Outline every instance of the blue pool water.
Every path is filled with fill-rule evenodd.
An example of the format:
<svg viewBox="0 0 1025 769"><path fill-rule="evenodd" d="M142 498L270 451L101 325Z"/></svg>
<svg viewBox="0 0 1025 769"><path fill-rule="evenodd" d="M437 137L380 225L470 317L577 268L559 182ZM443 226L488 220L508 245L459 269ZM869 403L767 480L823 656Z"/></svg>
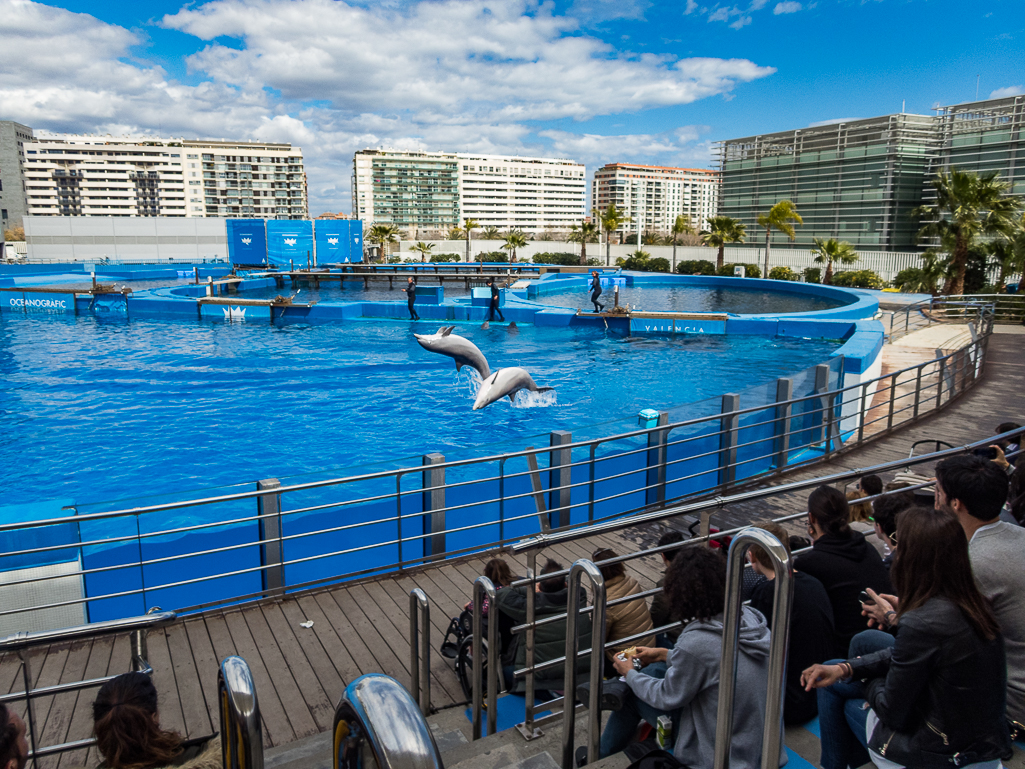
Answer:
<svg viewBox="0 0 1025 769"><path fill-rule="evenodd" d="M471 410L474 389L466 370L457 376L452 361L420 349L410 331L432 333L438 325L380 321L312 326L287 326L135 320L109 321L89 316L28 316L0 316L0 483L6 504L67 497L81 504L212 487L270 477L308 477L311 472L336 474L375 463L418 464L421 453L439 451L450 459L547 444L549 430L569 429L578 440L634 429L640 408L672 408L765 382L827 360L840 342L746 336L702 336L630 341L587 328L458 328L484 351L494 368L518 364L528 369L539 384L555 387L555 392L514 408L505 400L477 413ZM675 409L674 419L690 413Z"/></svg>
<svg viewBox="0 0 1025 769"><path fill-rule="evenodd" d="M633 310L676 312L728 312L740 314L808 312L839 307L847 303L809 295L747 289L717 288L692 286L642 285L640 286L620 286L620 304L628 304ZM548 294L532 299L544 304L593 310L589 293L582 284L579 290ZM598 302L610 307L614 303L613 289L607 286Z"/></svg>

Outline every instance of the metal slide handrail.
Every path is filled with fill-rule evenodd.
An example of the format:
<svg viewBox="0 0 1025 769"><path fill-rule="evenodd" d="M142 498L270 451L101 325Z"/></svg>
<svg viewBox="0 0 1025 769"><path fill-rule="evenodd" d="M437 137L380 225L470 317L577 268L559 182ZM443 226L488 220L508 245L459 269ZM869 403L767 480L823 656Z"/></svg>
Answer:
<svg viewBox="0 0 1025 769"><path fill-rule="evenodd" d="M335 769L365 769L376 766L382 769L444 769L440 753L430 728L412 697L395 679L382 674L366 674L349 683L336 708L333 729L333 758L331 766Z"/></svg>
<svg viewBox="0 0 1025 769"><path fill-rule="evenodd" d="M708 478L707 487L728 488L743 465L770 463L755 475L736 478L744 483L825 458L866 440L868 427L885 433L946 405L977 383L983 371L988 336L983 334L965 347L940 358L842 388L594 439L431 465L431 471L497 464L498 470L484 478L403 489L402 479L428 474L419 466L148 506L0 526L0 532L34 528L61 523L79 523L242 500L280 500L281 494L333 486L343 489L364 481L394 480L395 492L366 495L290 510L280 509L190 526L159 528L135 527L138 533L4 553L5 557L112 544L213 529L218 526L269 522L288 516L390 500L394 502L395 515L286 535L279 527L276 536L261 533L257 540L120 564L82 569L81 575L170 563L197 556L231 553L255 546L277 549L281 559L178 580L52 602L43 606L0 610L0 615L82 604L207 582L229 576L284 574L286 567L398 545L395 562L291 584L283 582L276 593L313 587L363 575L422 563L425 556L404 554L402 546L441 539L445 533L466 532L498 524L498 539L443 553L448 557L514 542L503 534L505 525L536 517L534 512L505 515L506 505L539 496L537 490L511 494L503 490L510 481L538 478L537 468L506 473L508 461L549 455L551 480L544 492L561 499L551 514L558 518L571 508L587 507L588 524L595 522L596 506L610 503L618 509L606 515L623 516L664 504L666 485ZM403 512L402 504L413 496L494 481L498 483L499 496L438 508L431 513L465 510L498 503L498 518L425 533L409 533L409 526L417 527L427 511ZM379 524L395 525L395 538L287 559L282 548L284 543ZM223 597L179 609L183 613L264 598L272 592L266 587L259 591ZM623 456L638 456L649 463L648 471L631 469L597 478L600 463L619 461ZM730 442L730 449L718 448L669 459L668 446L685 446L695 441ZM783 426L782 449L769 437L737 439L743 430L775 424ZM714 466L667 480L669 467L702 460ZM572 460L572 450L587 449L588 458L556 463L555 454ZM752 445L767 446L753 457L741 456L739 449ZM584 489L588 497L584 503L567 501L572 490ZM616 451L617 441L644 441L648 444ZM55 576L24 578L12 584L40 584ZM645 503L615 503L640 492ZM572 469L586 467L589 478L571 478ZM792 455L806 448L812 452L806 457ZM597 454L601 446L612 447L603 457ZM792 440L796 434L807 435L807 441ZM800 416L806 424L790 426ZM914 389L897 392L898 384ZM618 480L616 490L603 491ZM597 484L607 484L599 494Z"/></svg>
<svg viewBox="0 0 1025 769"><path fill-rule="evenodd" d="M497 591L492 581L483 575L474 580L473 591L472 635L474 646L472 658L472 740L479 740L482 736L481 712L483 708L483 664L485 659L483 633L483 600L486 593L489 604L489 614L487 646L487 719L487 733L492 736L497 730L497 701L499 657L496 595Z"/></svg>
<svg viewBox="0 0 1025 769"><path fill-rule="evenodd" d="M429 601L424 591L418 587L411 590L409 596L410 638L410 676L411 682L410 691L414 699L419 702L421 711L425 717L431 713L431 691L430 668L431 642L430 608Z"/></svg>
<svg viewBox="0 0 1025 769"><path fill-rule="evenodd" d="M790 610L793 594L793 561L788 551L779 540L767 531L752 528L744 531L735 537L730 545L727 568L728 576L719 676L718 704L713 769L729 769L729 757L733 734L734 701L739 655L739 639L743 606L741 593L746 554L753 545L760 547L769 554L774 570L774 602L772 615L765 716L763 725L761 769L778 769L782 738L782 718L785 693L786 652L788 647L790 626Z"/></svg>
<svg viewBox="0 0 1025 769"><path fill-rule="evenodd" d="M25 690L0 696L0 703L25 699L26 703L26 728L29 744L29 755L35 768L39 758L85 748L97 743L94 737L38 748L33 700L40 697L97 687L117 677L117 674L103 677L34 688L27 652L31 647L131 632L131 671L152 674L153 669L148 660L147 633L149 629L166 626L176 618L176 612L154 609L146 615L64 628L51 631L20 632L0 640L0 652L15 652L19 658Z"/></svg>
<svg viewBox="0 0 1025 769"><path fill-rule="evenodd" d="M604 666L606 597L605 581L598 567L591 560L581 559L572 564L568 579L565 659L563 682L564 690L562 752L562 769L572 769L575 765L574 753L575 733L576 669L578 646L578 621L580 613L581 578L587 575L593 590L593 609L590 654L588 729L588 764L599 760L601 728L601 713L600 702Z"/></svg>
<svg viewBox="0 0 1025 769"><path fill-rule="evenodd" d="M218 674L218 696L220 717L223 769L264 769L264 756L262 734L262 725L258 700L250 668L243 658L236 656L229 656L222 661Z"/></svg>
<svg viewBox="0 0 1025 769"><path fill-rule="evenodd" d="M939 323L964 323L970 321L977 323L981 332L987 333L998 317L999 307L996 297L1001 295L981 295L977 297L935 297L907 305L904 309L893 312L890 317L890 327L888 335L891 342L914 331ZM925 320L921 323L912 324L911 318L913 313L920 313ZM903 326L896 321L903 316Z"/></svg>

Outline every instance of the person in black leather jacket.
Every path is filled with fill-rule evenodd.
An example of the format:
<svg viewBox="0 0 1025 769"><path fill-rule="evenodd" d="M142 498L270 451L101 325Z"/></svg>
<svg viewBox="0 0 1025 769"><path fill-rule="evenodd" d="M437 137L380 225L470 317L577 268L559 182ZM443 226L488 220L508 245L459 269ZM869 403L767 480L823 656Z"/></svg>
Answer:
<svg viewBox="0 0 1025 769"><path fill-rule="evenodd" d="M841 769L860 766L869 758L881 767L901 766L946 769L1009 759L1013 755L1005 718L1006 670L1003 639L991 608L976 586L968 557L967 539L957 519L947 512L919 507L902 512L898 525L899 548L892 567L892 579L900 597L899 608L889 615L898 628L894 646L862 657L809 667L801 676L807 689L820 688L819 701L823 769ZM831 706L833 697L847 701L839 710ZM849 698L854 687L860 690L863 701Z"/></svg>

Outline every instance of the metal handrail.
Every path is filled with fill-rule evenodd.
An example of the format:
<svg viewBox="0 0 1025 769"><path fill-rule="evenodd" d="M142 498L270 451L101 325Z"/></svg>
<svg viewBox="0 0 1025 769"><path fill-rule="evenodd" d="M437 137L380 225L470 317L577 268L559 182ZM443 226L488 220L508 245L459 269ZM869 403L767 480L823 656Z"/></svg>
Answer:
<svg viewBox="0 0 1025 769"><path fill-rule="evenodd" d="M457 460L431 466L435 468L455 468L484 465L489 462L499 462L498 475L491 473L488 478L455 482L438 487L428 486L412 489L403 489L401 483L404 477L422 473L423 467L409 467L342 478L243 492L204 499L183 501L159 505L16 524L0 525L0 531L37 527L58 523L107 519L121 515L135 515L142 511L157 511L183 508L193 505L258 498L267 498L292 491L300 491L334 485L343 488L346 484L385 479L395 479L396 491L386 494L360 495L355 499L344 499L314 508L342 508L369 501L395 499L397 514L359 523L346 524L313 531L287 534L274 538L269 537L243 543L205 549L201 551L141 560L129 565L133 567L143 567L157 563L166 563L199 555L235 551L256 545L277 544L325 533L390 522L397 527L398 536L391 540L288 559L283 558L279 563L248 566L215 574L198 576L161 584L96 595L90 595L47 604L48 608L76 604L88 604L109 598L133 595L149 591L202 583L228 576L264 573L269 569L310 562L372 550L391 545L398 545L398 558L394 563L365 570L332 575L309 581L283 586L289 591L326 584L348 577L377 572L389 568L400 568L423 561L421 557L403 558L402 545L427 540L438 533L412 534L403 531L404 521L416 522L422 512L403 513L401 509L402 498L436 489L465 487L497 480L500 489L499 496L493 499L482 499L463 504L447 506L438 511L455 511L472 509L477 506L498 502L500 540L480 543L462 550L446 551L446 555L451 556L513 541L500 535L506 523L534 518L535 513L529 512L510 517L503 512L505 504L535 496L534 490L509 495L502 490L502 484L514 479L532 476L537 471L529 470L505 473L505 464L512 459L526 458L558 451L570 456L574 449L587 449L590 457L547 468L544 472L565 470L565 476L569 476L569 470L578 467L590 467L590 477L556 484L555 478L545 493L556 493L587 487L589 500L583 503L573 503L571 507L588 506L588 523L595 522L596 507L641 492L663 489L669 484L683 483L696 478L706 477L721 470L742 467L750 462L769 463L769 469L759 469L758 475L746 476L739 480L746 482L754 478L780 472L783 466L791 468L816 461L864 440L866 427L874 425L889 430L909 419L917 419L943 405L975 384L981 373L987 336L983 335L965 347L936 360L924 362L881 377L845 387L791 399L683 421L675 424L635 430L626 433L552 447L532 448L512 453L474 459ZM652 451L650 446L631 447L626 450L599 456L597 452L598 447L624 440L641 440L658 433L668 438L661 446L682 446L697 440L715 441L717 436L739 435L744 430L774 423L786 423L785 449L787 456L784 466L772 460L779 454L772 437L740 441L733 444L735 450L765 443L767 448L756 456L735 457L732 461L726 459L727 464L707 469L696 467L694 472L675 478L662 480L648 476L650 482L644 482L644 468L616 473L608 477L596 478L595 467L600 463L614 460L625 455L641 455ZM175 527L154 531L143 531L131 537L115 537L70 545L55 545L4 553L8 556L19 554L23 555L89 545L97 545L164 535L172 531L177 534L208 529L229 523L241 523L270 519L272 515L263 514L254 516L233 517L230 522L220 521L188 527ZM723 453L718 450L706 451L696 455L680 456L670 459L667 451L658 450L658 476L669 468ZM241 595L235 595L184 608L181 611L194 611L233 602L257 600L265 596L266 590ZM600 496L595 496L596 484L629 478L639 478L643 484L625 483L618 484L621 491ZM704 427L718 422L718 428L699 435L688 435L668 440L672 431ZM497 522L491 519L445 529L446 533L465 532L493 525ZM869 402L868 395L872 390L885 393L890 403L889 410ZM628 515L651 506L647 502L638 506L623 505L607 515L614 516ZM723 420L740 420L744 415L755 414L755 422L751 424L740 424L735 428L722 428ZM817 427L796 426L790 429L790 420L801 416L823 424ZM100 566L81 570L82 575L124 568L130 564ZM47 607L35 606L18 609L7 609L0 611L0 615L15 614ZM18 584L41 583L55 578L48 576L18 580ZM895 392L898 384L914 385L914 390L902 393ZM789 442L792 435L807 432L807 440ZM295 515L310 508L281 511L280 516ZM811 450L807 456L794 456L794 451ZM800 406L812 406L805 412L793 413ZM927 373L930 378L938 376L939 382L925 380ZM778 415L764 418L759 416L763 412ZM869 417L869 412L875 410L877 414ZM715 478L707 486L715 485ZM843 413L851 407L855 410Z"/></svg>
<svg viewBox="0 0 1025 769"><path fill-rule="evenodd" d="M336 708L334 716L332 766L336 769L365 769L371 765L383 769L444 769L440 753L430 728L412 697L395 679L382 674L367 674L356 679L347 686Z"/></svg>
<svg viewBox="0 0 1025 769"><path fill-rule="evenodd" d="M250 668L243 658L236 656L229 656L222 661L218 673L218 694L221 734L223 769L264 769L264 758L261 716L256 692Z"/></svg>
<svg viewBox="0 0 1025 769"><path fill-rule="evenodd" d="M492 581L483 575L474 580L473 591L472 635L474 646L472 660L472 740L479 740L482 736L481 712L483 708L483 665L485 657L483 647L483 602L486 594L489 604L489 614L487 648L487 700L487 734L493 735L497 728L497 675L499 664L497 607L496 602L496 589Z"/></svg>
<svg viewBox="0 0 1025 769"><path fill-rule="evenodd" d="M410 638L410 676L411 682L410 691L414 699L419 702L421 711L425 717L430 714L431 704L430 660L431 648L430 604L427 596L423 590L417 587L412 589L409 594Z"/></svg>
<svg viewBox="0 0 1025 769"><path fill-rule="evenodd" d="M729 757L733 734L734 699L739 657L739 639L743 606L741 598L742 576L747 552L754 546L760 547L769 555L774 571L774 601L772 615L765 716L763 726L761 769L778 769L782 738L782 718L785 693L784 683L790 624L790 610L793 594L793 562L787 548L769 532L752 528L744 531L735 537L730 545L727 568L728 577L719 676L718 704L713 769L729 769Z"/></svg>
<svg viewBox="0 0 1025 769"><path fill-rule="evenodd" d="M574 766L576 669L578 640L578 622L580 605L581 579L585 575L589 578L593 592L593 612L590 653L590 682L588 720L588 764L599 760L601 728L601 710L600 705L602 676L604 667L606 596L605 581L598 567L590 560L580 559L573 564L569 572L568 582L565 659L563 680L564 692L562 750L562 769L570 769Z"/></svg>
<svg viewBox="0 0 1025 769"><path fill-rule="evenodd" d="M116 677L115 675L37 688L33 688L28 652L31 647L111 635L131 631L131 671L150 674L154 671L148 660L147 633L149 629L167 625L177 617L175 611L164 612L156 608L146 615L48 631L20 632L0 640L0 652L15 652L19 658L25 690L0 697L2 703L26 699L26 723L29 746L29 756L36 768L39 758L84 748L96 744L95 738L66 742L41 748L37 747L36 724L33 700L39 697L100 686Z"/></svg>

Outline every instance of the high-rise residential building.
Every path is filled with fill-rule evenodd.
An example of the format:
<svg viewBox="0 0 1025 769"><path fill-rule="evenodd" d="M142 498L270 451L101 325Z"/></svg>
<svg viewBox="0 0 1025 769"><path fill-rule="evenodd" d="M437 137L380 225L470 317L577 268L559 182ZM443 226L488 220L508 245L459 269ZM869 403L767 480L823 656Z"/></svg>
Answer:
<svg viewBox="0 0 1025 769"><path fill-rule="evenodd" d="M605 210L612 204L630 219L617 230L621 234L636 233L639 222L643 221L643 232L667 233L671 231L678 216L683 215L696 230L703 226L707 217L716 215L719 174L713 170L651 166L621 163L611 163L597 170L592 181L591 209Z"/></svg>
<svg viewBox="0 0 1025 769"><path fill-rule="evenodd" d="M10 227L18 227L23 225L23 218L28 212L23 172L24 152L24 144L33 140L33 132L31 128L12 121L0 121L0 233Z"/></svg>
<svg viewBox="0 0 1025 769"><path fill-rule="evenodd" d="M255 217L275 219L305 219L308 215L307 185L301 149L288 144L172 139L123 139L95 136L36 137L25 144L24 180L27 198L27 211L30 215L204 217Z"/></svg>
<svg viewBox="0 0 1025 769"><path fill-rule="evenodd" d="M446 229L458 225L467 218L476 220L481 228L489 226L535 232L550 230L567 230L585 217L585 166L568 160L461 153L426 152L380 149L355 152L352 185L352 213L363 221L393 224L411 232Z"/></svg>
<svg viewBox="0 0 1025 769"><path fill-rule="evenodd" d="M1001 179L1009 184L1011 194L1025 197L1025 95L1004 98L979 101L942 108L936 120L938 138L936 154L930 164L928 179L941 169L948 170L952 167L981 173L997 171ZM927 203L935 199L935 189L927 182L924 195Z"/></svg>
<svg viewBox="0 0 1025 769"><path fill-rule="evenodd" d="M757 224L757 216L767 213L778 200L791 199L805 222L796 228L796 239L792 243L785 234L773 232L772 243L811 249L814 238L834 237L866 250L901 251L916 248L919 225L909 212L921 203L930 160L937 149L936 119L927 115L898 114L723 141L717 144L721 178L719 213L739 219L747 228L747 246L764 245L764 229Z"/></svg>

